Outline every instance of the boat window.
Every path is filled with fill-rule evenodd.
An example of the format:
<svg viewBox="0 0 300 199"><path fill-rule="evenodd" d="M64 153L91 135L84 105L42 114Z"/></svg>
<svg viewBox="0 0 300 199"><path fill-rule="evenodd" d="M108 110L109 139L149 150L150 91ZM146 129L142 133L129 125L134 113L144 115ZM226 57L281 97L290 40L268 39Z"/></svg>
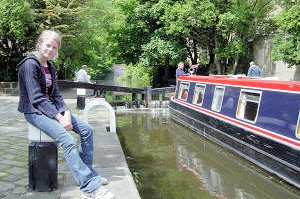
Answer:
<svg viewBox="0 0 300 199"><path fill-rule="evenodd" d="M189 88L189 83L185 82L181 82L180 84L178 96L178 99L187 100Z"/></svg>
<svg viewBox="0 0 300 199"><path fill-rule="evenodd" d="M199 85L197 84L195 88L193 100L193 104L196 104L202 106L204 95L205 91L205 87L207 87L203 84Z"/></svg>
<svg viewBox="0 0 300 199"><path fill-rule="evenodd" d="M214 97L213 95L212 105L211 109L218 112L221 110L222 103L225 90L225 87L222 87L218 86L215 88Z"/></svg>
<svg viewBox="0 0 300 199"><path fill-rule="evenodd" d="M298 121L296 131L296 137L300 139L300 110L298 116Z"/></svg>
<svg viewBox="0 0 300 199"><path fill-rule="evenodd" d="M237 108L236 117L240 119L250 121L254 123L257 117L259 106L261 94L261 92L246 90L241 90Z"/></svg>

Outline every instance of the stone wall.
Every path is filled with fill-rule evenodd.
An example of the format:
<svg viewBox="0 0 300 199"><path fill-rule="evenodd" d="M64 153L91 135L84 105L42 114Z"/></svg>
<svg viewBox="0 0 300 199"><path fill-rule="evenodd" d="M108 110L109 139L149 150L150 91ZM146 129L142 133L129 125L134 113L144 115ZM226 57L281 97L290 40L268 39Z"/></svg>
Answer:
<svg viewBox="0 0 300 199"><path fill-rule="evenodd" d="M19 82L0 82L0 95L7 95L14 96L19 94L18 83Z"/></svg>
<svg viewBox="0 0 300 199"><path fill-rule="evenodd" d="M289 67L288 64L285 63L281 61L273 61L271 56L271 52L273 47L272 43L272 39L262 39L260 40L255 42L254 45L254 60L257 64L263 68L264 74L267 77L278 77L279 80L289 80L300 81L300 66L293 66Z"/></svg>

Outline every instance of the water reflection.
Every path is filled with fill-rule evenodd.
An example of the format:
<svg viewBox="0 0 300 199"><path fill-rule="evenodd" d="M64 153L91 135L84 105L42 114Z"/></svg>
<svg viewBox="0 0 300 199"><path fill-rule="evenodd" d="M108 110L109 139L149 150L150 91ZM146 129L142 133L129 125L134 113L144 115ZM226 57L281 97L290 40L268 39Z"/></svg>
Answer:
<svg viewBox="0 0 300 199"><path fill-rule="evenodd" d="M155 110L140 112L126 112L118 113L117 118L117 123L119 135L130 166L133 174L136 178L141 197L143 199L187 199L210 198L246 199L273 198L283 198L288 199L299 198L300 192L294 188L287 185L272 177L253 165L241 158L233 154L176 123L170 120L168 112L165 108L164 110Z"/></svg>

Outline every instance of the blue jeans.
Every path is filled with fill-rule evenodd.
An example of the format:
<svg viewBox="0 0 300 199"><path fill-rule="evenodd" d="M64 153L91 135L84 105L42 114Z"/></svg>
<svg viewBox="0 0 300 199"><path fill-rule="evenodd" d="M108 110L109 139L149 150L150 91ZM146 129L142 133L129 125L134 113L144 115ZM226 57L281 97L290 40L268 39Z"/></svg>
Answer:
<svg viewBox="0 0 300 199"><path fill-rule="evenodd" d="M62 147L63 151L67 164L71 171L76 181L80 186L80 190L84 192L91 192L95 190L101 186L101 179L99 174L94 170L92 166L93 162L93 130L91 126L71 114L71 119L73 127L73 131L80 136L80 143L78 148L76 142L72 135L62 127L60 123L57 120L49 118L46 115L33 113L31 114L24 114L25 118L28 122L42 130L58 143Z"/></svg>

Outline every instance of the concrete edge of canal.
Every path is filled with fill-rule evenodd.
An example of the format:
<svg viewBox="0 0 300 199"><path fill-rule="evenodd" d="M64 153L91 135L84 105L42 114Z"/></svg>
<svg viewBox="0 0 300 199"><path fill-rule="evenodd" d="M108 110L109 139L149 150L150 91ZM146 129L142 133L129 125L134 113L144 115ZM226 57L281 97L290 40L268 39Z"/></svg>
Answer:
<svg viewBox="0 0 300 199"><path fill-rule="evenodd" d="M116 132L107 132L107 128L109 125L109 114L107 110L103 107L99 106L89 112L88 117L88 122L93 126L94 130L94 166L101 175L109 180L109 184L105 186L116 196L116 199L141 199L135 183L132 175L130 171L122 148L117 135ZM62 189L61 199L72 199L78 198L78 194L81 194L70 172L69 173L65 176L64 183ZM94 100L97 100L97 98L86 98L86 104ZM77 114L83 119L82 111L77 111Z"/></svg>

